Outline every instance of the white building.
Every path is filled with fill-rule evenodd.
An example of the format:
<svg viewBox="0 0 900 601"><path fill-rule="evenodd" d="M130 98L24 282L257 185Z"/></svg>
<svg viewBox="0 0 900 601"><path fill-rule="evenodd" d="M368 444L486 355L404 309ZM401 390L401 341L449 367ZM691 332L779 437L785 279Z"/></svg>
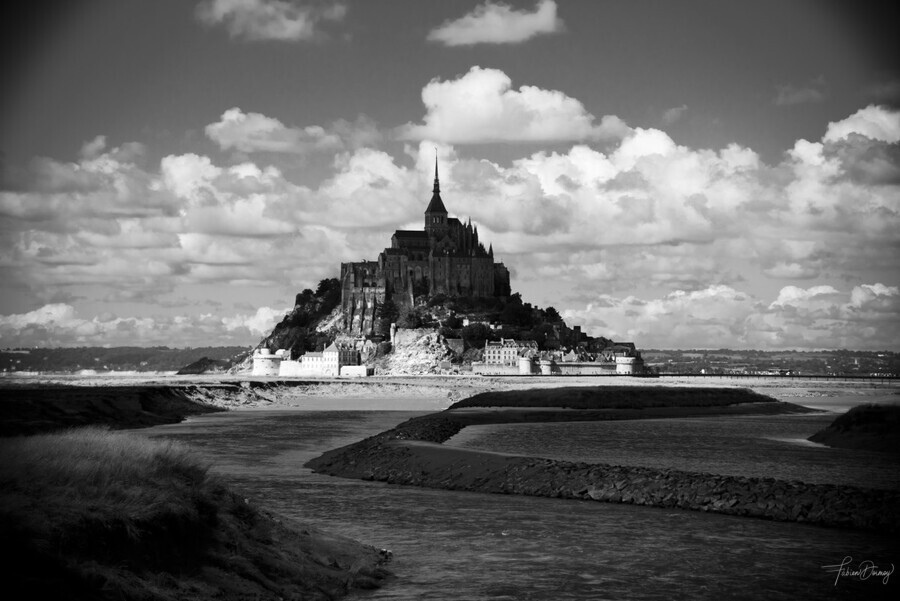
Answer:
<svg viewBox="0 0 900 601"><path fill-rule="evenodd" d="M279 367L279 375L283 377L336 377L341 375L341 368L345 366L355 366L359 364L359 353L351 346L340 345L333 343L321 352L309 352L300 357L299 361L292 361L288 360L282 361Z"/></svg>
<svg viewBox="0 0 900 601"><path fill-rule="evenodd" d="M273 354L267 347L260 349L256 349L253 354L253 359L252 376L279 376L282 362L289 356L289 352L282 349Z"/></svg>
<svg viewBox="0 0 900 601"><path fill-rule="evenodd" d="M486 342L484 352L484 363L492 365L497 365L518 366L519 362L519 356L523 353L529 351L537 352L538 348L537 342L532 340L526 340L502 339L498 342Z"/></svg>

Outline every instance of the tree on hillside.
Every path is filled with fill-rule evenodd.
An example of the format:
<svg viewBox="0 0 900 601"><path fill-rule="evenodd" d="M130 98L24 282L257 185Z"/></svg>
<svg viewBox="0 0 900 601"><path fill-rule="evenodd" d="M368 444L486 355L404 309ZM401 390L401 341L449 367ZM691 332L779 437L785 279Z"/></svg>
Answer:
<svg viewBox="0 0 900 601"><path fill-rule="evenodd" d="M477 348L483 348L486 340L490 339L494 339L494 332L487 326L480 323L476 323L462 328L460 335L470 346Z"/></svg>
<svg viewBox="0 0 900 601"><path fill-rule="evenodd" d="M557 310L553 306L548 306L544 311L544 318L546 322L551 323L555 323L563 320Z"/></svg>
<svg viewBox="0 0 900 601"><path fill-rule="evenodd" d="M315 294L316 298L320 299L321 305L321 310L323 314L327 314L339 304L341 299L341 288L340 281L336 278L328 278L320 281Z"/></svg>
<svg viewBox="0 0 900 601"><path fill-rule="evenodd" d="M520 294L517 293L510 296L499 316L501 323L524 327L531 327L533 324L533 318L530 310L523 305Z"/></svg>
<svg viewBox="0 0 900 601"><path fill-rule="evenodd" d="M302 292L297 294L295 298L295 306L300 305L308 305L314 298L314 293L311 289L307 288L302 291Z"/></svg>

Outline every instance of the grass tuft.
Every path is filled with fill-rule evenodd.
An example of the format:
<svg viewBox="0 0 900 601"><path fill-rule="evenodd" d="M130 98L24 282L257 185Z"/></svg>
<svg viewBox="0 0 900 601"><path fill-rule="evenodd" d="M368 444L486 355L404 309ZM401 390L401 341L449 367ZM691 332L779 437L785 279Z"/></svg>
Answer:
<svg viewBox="0 0 900 601"><path fill-rule="evenodd" d="M352 560L369 567L358 574L359 586L386 576L378 564L376 551L345 538L300 532L235 495L209 473L209 466L193 457L189 447L173 442L92 427L56 433L0 440L0 551L5 559L4 591L12 589L14 598L69 599L138 599L331 598L346 590Z"/></svg>

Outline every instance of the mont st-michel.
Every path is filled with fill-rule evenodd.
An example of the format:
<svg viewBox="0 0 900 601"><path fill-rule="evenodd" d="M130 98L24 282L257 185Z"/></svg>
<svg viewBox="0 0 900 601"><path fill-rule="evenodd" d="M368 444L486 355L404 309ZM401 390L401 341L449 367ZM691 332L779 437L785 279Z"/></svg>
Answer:
<svg viewBox="0 0 900 601"><path fill-rule="evenodd" d="M488 375L647 375L641 355L633 342L619 342L587 336L577 325L570 329L552 306L544 310L523 302L519 294L512 295L509 268L495 260L493 245L480 241L477 224L450 216L441 195L438 161L436 157L432 195L424 211L424 227L420 230L395 230L390 245L374 260L340 264L340 280L323 280L316 292L308 289L297 295L295 308L258 347L252 358L253 376L361 376L383 374L468 372Z"/></svg>
<svg viewBox="0 0 900 601"><path fill-rule="evenodd" d="M894 5L876 2L604 2L545 0L146 0L142 2L8 2L0 141L0 548L4 598L45 601L492 601L900 599L900 125L900 73Z"/></svg>

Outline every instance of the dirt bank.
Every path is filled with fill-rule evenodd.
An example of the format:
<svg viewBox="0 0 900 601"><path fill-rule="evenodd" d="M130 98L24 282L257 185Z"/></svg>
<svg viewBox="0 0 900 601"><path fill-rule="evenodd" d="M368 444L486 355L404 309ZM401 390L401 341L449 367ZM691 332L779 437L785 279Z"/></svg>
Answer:
<svg viewBox="0 0 900 601"><path fill-rule="evenodd" d="M808 440L838 448L868 450L896 454L900 454L900 406L862 405L853 408L841 415L828 427L814 434Z"/></svg>
<svg viewBox="0 0 900 601"><path fill-rule="evenodd" d="M671 507L787 521L804 521L823 525L892 531L900 531L900 492L739 477L646 468L568 462L444 447L440 444L468 425L493 423L636 419L714 415L742 415L808 412L806 408L769 399L761 400L753 392L732 390L716 403L708 393L700 391L692 401L690 389L680 389L677 402L665 402L669 390L653 388L644 391L648 398L628 406L619 394L604 395L604 390L584 391L576 409L558 409L548 405L565 403L568 395L554 391L484 395L479 402L474 398L459 405L481 404L485 407L460 407L410 420L393 429L344 448L332 450L309 462L306 467L332 475L443 489L553 497ZM534 407L513 407L516 398Z"/></svg>
<svg viewBox="0 0 900 601"><path fill-rule="evenodd" d="M100 387L41 385L8 387L0 390L0 436L26 435L88 425L104 425L115 429L138 428L183 421L184 417L223 410L211 403L198 400L195 392L190 389L165 386L104 386Z"/></svg>

